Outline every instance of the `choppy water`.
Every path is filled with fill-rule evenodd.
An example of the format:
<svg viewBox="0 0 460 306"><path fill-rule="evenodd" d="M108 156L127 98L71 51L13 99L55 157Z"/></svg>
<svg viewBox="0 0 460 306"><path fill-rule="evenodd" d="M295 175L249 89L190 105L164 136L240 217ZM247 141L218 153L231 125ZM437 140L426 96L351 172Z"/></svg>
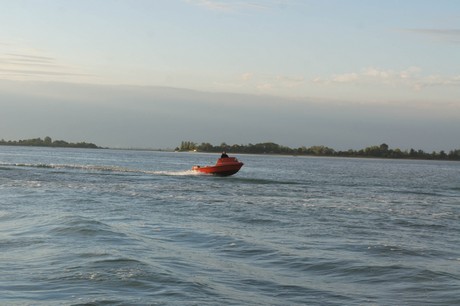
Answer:
<svg viewBox="0 0 460 306"><path fill-rule="evenodd" d="M246 164L236 176L223 178L195 174L188 170L195 164L212 164L218 156L210 154L10 147L0 147L0 305L408 305L460 305L460 162L409 161L236 155Z"/></svg>

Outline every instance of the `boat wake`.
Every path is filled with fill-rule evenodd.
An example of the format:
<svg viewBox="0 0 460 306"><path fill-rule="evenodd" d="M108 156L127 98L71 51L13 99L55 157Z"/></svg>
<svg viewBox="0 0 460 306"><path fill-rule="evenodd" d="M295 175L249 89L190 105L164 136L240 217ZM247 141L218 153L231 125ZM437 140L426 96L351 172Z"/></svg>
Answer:
<svg viewBox="0 0 460 306"><path fill-rule="evenodd" d="M13 170L17 168L42 168L46 169L67 170L72 170L92 172L109 173L127 173L140 174L155 175L176 176L180 176L201 175L197 172L192 170L162 171L146 170L126 168L117 166L95 165L88 165L66 164L38 164L16 163L0 163L0 170Z"/></svg>
<svg viewBox="0 0 460 306"><path fill-rule="evenodd" d="M201 174L197 172L192 170L186 170L184 171L143 171L143 173L150 174L158 175L175 176L188 176L195 175L193 176L199 175Z"/></svg>

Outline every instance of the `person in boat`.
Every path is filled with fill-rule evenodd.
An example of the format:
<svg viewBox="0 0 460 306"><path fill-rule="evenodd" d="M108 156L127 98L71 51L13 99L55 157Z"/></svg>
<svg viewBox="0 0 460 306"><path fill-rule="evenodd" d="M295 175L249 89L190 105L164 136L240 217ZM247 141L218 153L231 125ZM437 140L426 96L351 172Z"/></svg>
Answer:
<svg viewBox="0 0 460 306"><path fill-rule="evenodd" d="M224 150L221 155L221 158L228 158L229 157Z"/></svg>

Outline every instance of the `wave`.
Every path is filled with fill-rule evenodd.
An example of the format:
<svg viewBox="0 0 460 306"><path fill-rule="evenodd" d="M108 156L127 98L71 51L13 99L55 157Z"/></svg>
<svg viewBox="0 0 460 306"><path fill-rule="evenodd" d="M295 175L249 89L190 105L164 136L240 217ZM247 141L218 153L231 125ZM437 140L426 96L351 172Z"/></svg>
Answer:
<svg viewBox="0 0 460 306"><path fill-rule="evenodd" d="M252 184L267 185L271 184L284 185L301 185L304 183L297 181L285 181L266 179L255 178L239 177L232 177L231 180L235 182L239 182Z"/></svg>
<svg viewBox="0 0 460 306"><path fill-rule="evenodd" d="M102 236L107 238L110 237L114 238L123 239L128 236L122 232L117 231L117 230L108 224L97 220L81 216L75 215L76 216L69 215L50 221L49 222L50 230L49 228L48 233L52 235L65 236L74 236L91 237Z"/></svg>

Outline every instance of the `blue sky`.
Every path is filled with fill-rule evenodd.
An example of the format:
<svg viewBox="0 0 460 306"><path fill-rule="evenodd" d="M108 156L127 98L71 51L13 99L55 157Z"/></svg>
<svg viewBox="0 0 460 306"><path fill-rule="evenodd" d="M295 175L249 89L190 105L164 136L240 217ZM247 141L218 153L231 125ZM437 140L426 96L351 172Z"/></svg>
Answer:
<svg viewBox="0 0 460 306"><path fill-rule="evenodd" d="M460 130L460 2L452 0L359 1L259 0L246 1L182 0L155 1L145 0L78 0L68 1L46 0L0 0L0 105L4 110L0 115L0 138L11 139L49 136L59 138L92 141L109 146L173 147L184 140L237 143L271 141L290 146L328 145L337 148L357 148L386 142L392 147L446 150L460 147L456 131ZM20 120L22 115L48 109L42 121L30 115L29 121ZM61 119L71 115L69 109L83 118L82 125ZM233 114L233 106L241 110ZM49 122L60 122L59 127Z"/></svg>

